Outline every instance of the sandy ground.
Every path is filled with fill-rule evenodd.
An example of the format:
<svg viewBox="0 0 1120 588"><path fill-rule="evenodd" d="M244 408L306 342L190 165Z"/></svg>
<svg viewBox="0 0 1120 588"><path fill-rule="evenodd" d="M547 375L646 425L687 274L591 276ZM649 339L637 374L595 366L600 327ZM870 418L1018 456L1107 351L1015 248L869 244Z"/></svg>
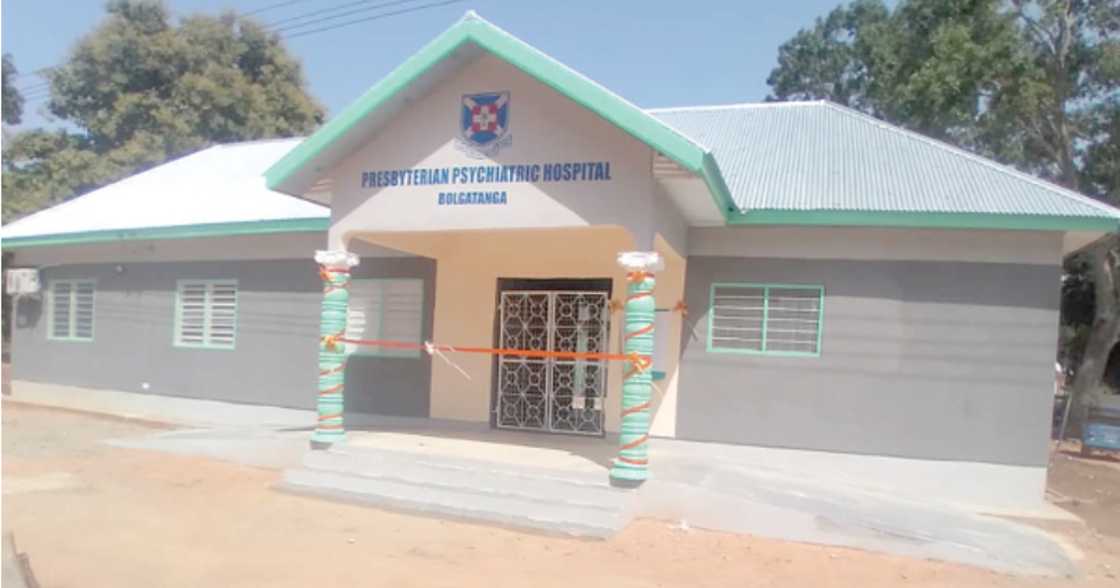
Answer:
<svg viewBox="0 0 1120 588"><path fill-rule="evenodd" d="M1120 586L1120 520L1115 493L1120 486L1120 468L1060 455L1054 482L1069 509L1091 518L1091 526L1049 523L1045 526L1084 553L1081 577L1054 579L1013 577L964 566L679 528L662 521L638 521L611 541L587 541L530 534L500 528L420 517L284 494L270 489L280 473L199 458L107 446L99 440L151 433L155 425L7 403L3 407L3 528L14 532L20 550L27 553L42 586L261 586L359 585L374 586L601 586L758 586L873 587L900 586Z"/></svg>
<svg viewBox="0 0 1120 588"><path fill-rule="evenodd" d="M1083 459L1079 455L1079 444L1075 441L1066 441L1054 456L1049 473L1048 486L1055 502L1082 518L1089 525L1104 534L1120 538L1120 455L1095 452L1091 457Z"/></svg>

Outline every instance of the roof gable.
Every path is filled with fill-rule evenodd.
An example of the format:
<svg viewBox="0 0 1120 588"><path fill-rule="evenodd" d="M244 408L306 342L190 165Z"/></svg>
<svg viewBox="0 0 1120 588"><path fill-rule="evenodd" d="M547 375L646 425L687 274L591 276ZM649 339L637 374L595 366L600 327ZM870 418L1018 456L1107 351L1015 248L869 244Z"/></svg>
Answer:
<svg viewBox="0 0 1120 588"><path fill-rule="evenodd" d="M461 20L411 57L265 172L270 189L298 195L307 191L321 174L344 159L356 145L354 135L371 135L376 129L366 121L375 120L379 109L402 108L401 97L414 85L425 86L425 76L437 75L476 50L485 51L510 64L547 86L593 112L702 179L722 210L730 210L730 195L712 156L705 148L643 110L483 19L471 11Z"/></svg>

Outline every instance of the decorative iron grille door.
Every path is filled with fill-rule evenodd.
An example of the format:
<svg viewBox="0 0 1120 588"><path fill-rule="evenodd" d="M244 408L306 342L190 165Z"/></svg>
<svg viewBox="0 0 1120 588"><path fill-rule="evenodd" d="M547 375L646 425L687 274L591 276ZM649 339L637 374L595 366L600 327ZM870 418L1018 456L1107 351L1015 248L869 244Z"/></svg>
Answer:
<svg viewBox="0 0 1120 588"><path fill-rule="evenodd" d="M521 355L499 356L496 426L503 428L592 435L603 435L603 411L608 364L600 360L528 357ZM533 291L509 290L500 293L500 347L513 349L580 352L605 352L608 344L609 314L607 293L590 291Z"/></svg>

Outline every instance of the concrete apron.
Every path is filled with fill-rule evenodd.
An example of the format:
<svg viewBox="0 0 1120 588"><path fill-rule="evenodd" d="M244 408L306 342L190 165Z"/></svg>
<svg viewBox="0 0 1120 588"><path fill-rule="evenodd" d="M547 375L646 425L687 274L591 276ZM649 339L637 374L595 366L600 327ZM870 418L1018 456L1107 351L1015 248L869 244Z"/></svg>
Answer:
<svg viewBox="0 0 1120 588"><path fill-rule="evenodd" d="M1012 573L1054 575L1074 574L1076 568L1062 546L1048 535L1032 527L976 514L976 508L939 502L924 496L895 491L878 482L871 485L845 461L859 457L659 439L652 445L653 478L631 496L633 512L638 516L680 521L694 527L796 541L843 546L917 557L960 562ZM285 430L284 426L311 420L308 412L117 392L24 383L16 389L15 400L75 409L162 420L205 429L182 429L107 442L112 445L203 456L241 464L280 469L299 467L305 455L309 430ZM613 450L611 441L501 432L473 426L467 431L435 421L376 419L372 431L351 431L349 443L356 449L382 448L399 453L489 460L505 470L539 464L606 477L606 464ZM905 469L907 460L883 458L891 469Z"/></svg>
<svg viewBox="0 0 1120 588"><path fill-rule="evenodd" d="M1076 574L1076 567L1063 545L1047 534L1032 527L946 505L901 498L825 477L811 479L776 469L741 466L677 456L655 451L653 478L630 496L627 510L636 516L679 521L682 527L693 527L801 542L831 545L969 564L1008 573L1055 576ZM605 478L607 470L596 460L553 448L506 445L492 441L499 436L487 435L485 440L395 432L358 432L346 443L332 449L331 453L354 454L376 449L420 461L434 457L470 464L485 460L496 471L532 476L542 465ZM205 456L246 464L285 468L299 467L307 433L214 430L169 432L142 439L117 441L113 444ZM371 466L356 456L352 469L355 473ZM454 516L428 509L417 509L439 516ZM552 510L542 505L540 515L545 516Z"/></svg>
<svg viewBox="0 0 1120 588"><path fill-rule="evenodd" d="M314 410L233 403L229 402L181 397L16 380L12 382L12 394L9 398L18 402L65 409L108 414L121 417L155 421L190 427L208 427L270 429L289 427L303 427L315 421Z"/></svg>
<svg viewBox="0 0 1120 588"><path fill-rule="evenodd" d="M978 513L973 509L884 488L882 479L873 484L860 483L841 469L798 469L781 449L746 448L742 450L769 454L769 462L755 462L740 455L729 461L726 453L737 454L740 447L660 440L651 447L652 479L641 488L636 516L680 521L680 525L808 543L842 546L907 556L957 562L1014 574L1054 576L1076 575L1076 550L1037 528ZM1055 518L1078 519L1051 505L1039 507ZM1047 507L1065 514L1058 516ZM829 453L813 457L828 458Z"/></svg>

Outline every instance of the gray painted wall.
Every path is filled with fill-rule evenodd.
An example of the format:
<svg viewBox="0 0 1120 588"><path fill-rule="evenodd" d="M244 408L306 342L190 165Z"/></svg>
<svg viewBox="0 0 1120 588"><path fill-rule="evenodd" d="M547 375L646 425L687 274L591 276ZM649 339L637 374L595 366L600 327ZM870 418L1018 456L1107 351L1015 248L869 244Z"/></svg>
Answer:
<svg viewBox="0 0 1120 588"><path fill-rule="evenodd" d="M45 287L54 279L96 279L94 342L55 341L47 339L47 316L44 302L28 298L20 300L13 330L12 361L13 379L86 387L297 408L315 408L321 286L313 260L284 260L124 263L119 273L113 263L52 266L42 269ZM201 279L238 279L239 285L237 338L234 350L194 349L172 346L176 279ZM351 363L356 373L348 376L347 410L368 411L384 407L388 414L426 415L429 366L421 360L361 360ZM434 260L363 258L359 277L408 276L426 278L426 293L434 290ZM387 398L385 403L369 401L374 381Z"/></svg>
<svg viewBox="0 0 1120 588"><path fill-rule="evenodd" d="M691 256L687 265L686 297L695 336L684 329L679 383L678 438L833 451L1036 466L1046 465L1058 321L1060 268L1056 265L893 261L789 260ZM815 283L825 286L822 350L820 357L775 357L706 352L709 289L712 282Z"/></svg>

